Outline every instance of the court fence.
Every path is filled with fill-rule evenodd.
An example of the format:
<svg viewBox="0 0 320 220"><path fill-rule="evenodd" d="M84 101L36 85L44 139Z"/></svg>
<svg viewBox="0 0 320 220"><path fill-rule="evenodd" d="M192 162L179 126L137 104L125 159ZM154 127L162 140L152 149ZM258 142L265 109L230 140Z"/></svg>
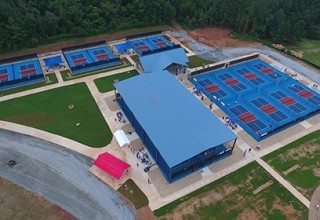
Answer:
<svg viewBox="0 0 320 220"><path fill-rule="evenodd" d="M33 75L26 77L25 77L18 79L13 80L4 82L1 82L0 87L1 90L1 87L7 86L14 85L25 82L30 82L34 80L41 79L45 80L44 79L44 75L42 74L35 74L37 75Z"/></svg>
<svg viewBox="0 0 320 220"><path fill-rule="evenodd" d="M132 35L126 36L126 38L124 39L128 40L126 41L134 39L148 36L157 35L162 33L162 30L158 30L158 31L147 32L139 34Z"/></svg>
<svg viewBox="0 0 320 220"><path fill-rule="evenodd" d="M188 78L193 77L198 75L202 75L209 72L215 71L221 69L227 68L234 65L246 62L252 60L259 59L260 55L259 53L254 53L252 54L246 55L232 59L224 61L209 65L208 66L201 69L197 69L196 67L196 70L189 73Z"/></svg>
<svg viewBox="0 0 320 220"><path fill-rule="evenodd" d="M101 60L96 62L84 64L83 65L75 66L70 68L72 72L73 72L89 68L94 67L96 67L104 65L113 63L118 62L120 62L120 58L111 58L113 59L105 60ZM69 65L70 67L70 64Z"/></svg>
<svg viewBox="0 0 320 220"><path fill-rule="evenodd" d="M77 50L82 49L93 47L106 44L106 41L98 41L96 42L95 42L83 44L73 46L62 48L62 52L65 53L65 52Z"/></svg>
<svg viewBox="0 0 320 220"><path fill-rule="evenodd" d="M36 59L38 58L37 54L33 53L35 54L29 54L21 56L14 57L10 58L0 59L0 64L12 63L21 61L26 60Z"/></svg>
<svg viewBox="0 0 320 220"><path fill-rule="evenodd" d="M174 45L166 47L162 48L158 48L153 50L146 51L142 51L141 53L141 56L147 55L151 54L165 51L178 48L182 48L181 47L180 45Z"/></svg>

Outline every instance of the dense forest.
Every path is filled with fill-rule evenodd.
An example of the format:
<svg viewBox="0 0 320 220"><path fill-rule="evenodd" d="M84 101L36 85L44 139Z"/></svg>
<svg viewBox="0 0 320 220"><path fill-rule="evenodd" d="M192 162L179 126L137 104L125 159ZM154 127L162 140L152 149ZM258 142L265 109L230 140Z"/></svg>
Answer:
<svg viewBox="0 0 320 220"><path fill-rule="evenodd" d="M27 47L33 47L43 43L47 43L74 37L92 36L92 35L131 28L165 24L170 24L171 21L175 20L187 27L192 28L210 26L229 27L238 32L262 39L268 39L276 43L295 43L304 38L320 39L320 0L195 0L71 0L12 0L10 1L0 1L0 51L9 51Z"/></svg>

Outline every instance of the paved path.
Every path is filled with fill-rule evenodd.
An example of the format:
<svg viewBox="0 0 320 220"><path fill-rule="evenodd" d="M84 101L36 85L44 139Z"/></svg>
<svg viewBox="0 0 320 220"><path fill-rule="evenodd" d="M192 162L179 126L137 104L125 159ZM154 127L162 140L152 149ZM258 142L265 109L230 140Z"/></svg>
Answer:
<svg viewBox="0 0 320 220"><path fill-rule="evenodd" d="M301 202L307 207L309 208L310 204L310 201L306 198L287 181L280 175L269 165L261 159L257 157L256 161L270 174L282 185L288 190Z"/></svg>
<svg viewBox="0 0 320 220"><path fill-rule="evenodd" d="M57 78L59 86L60 85L64 85L64 82L61 73L60 75L60 71L56 70L58 71L55 71L55 74Z"/></svg>
<svg viewBox="0 0 320 220"><path fill-rule="evenodd" d="M319 185L314 192L311 199L311 203L310 206L308 219L311 220L320 220L320 185Z"/></svg>
<svg viewBox="0 0 320 220"><path fill-rule="evenodd" d="M108 76L113 75L124 72L127 72L135 69L135 68L131 66L129 67L128 67L111 71L98 74L91 75L86 77L83 77L67 81L63 82L59 81L59 83L54 84L33 89L17 93L1 97L0 98L0 102L3 101L28 95L45 91L61 87L62 86L72 85L77 83L93 81L96 79Z"/></svg>

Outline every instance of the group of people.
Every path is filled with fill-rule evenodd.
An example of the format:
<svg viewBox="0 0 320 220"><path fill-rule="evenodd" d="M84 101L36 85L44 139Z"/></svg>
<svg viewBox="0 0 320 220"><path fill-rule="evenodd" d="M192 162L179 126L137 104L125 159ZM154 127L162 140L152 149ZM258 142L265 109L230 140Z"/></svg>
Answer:
<svg viewBox="0 0 320 220"><path fill-rule="evenodd" d="M203 97L202 92L196 89L196 87L193 87L192 91L193 89L193 93L194 93L198 96L199 96Z"/></svg>
<svg viewBox="0 0 320 220"><path fill-rule="evenodd" d="M293 78L297 77L299 75L297 74L291 74L290 76Z"/></svg>
<svg viewBox="0 0 320 220"><path fill-rule="evenodd" d="M125 123L126 121L123 114L122 115L122 111L121 113L120 111L116 113L117 118L115 118L115 121L117 121Z"/></svg>
<svg viewBox="0 0 320 220"><path fill-rule="evenodd" d="M139 159L141 163L142 163L146 165L151 165L152 163L150 159L149 158L148 152L147 154L143 149L142 147L139 151L137 151L136 155L137 159Z"/></svg>
<svg viewBox="0 0 320 220"><path fill-rule="evenodd" d="M252 148L247 149L249 150L246 149L244 152L244 156L248 155L246 154L249 153L247 154L251 153ZM261 149L261 145L258 144L255 149L256 150L260 150Z"/></svg>
<svg viewBox="0 0 320 220"><path fill-rule="evenodd" d="M228 127L229 125L232 129L236 129L238 125L237 124L236 122L232 122L229 116L224 116L221 118L225 121L225 125Z"/></svg>

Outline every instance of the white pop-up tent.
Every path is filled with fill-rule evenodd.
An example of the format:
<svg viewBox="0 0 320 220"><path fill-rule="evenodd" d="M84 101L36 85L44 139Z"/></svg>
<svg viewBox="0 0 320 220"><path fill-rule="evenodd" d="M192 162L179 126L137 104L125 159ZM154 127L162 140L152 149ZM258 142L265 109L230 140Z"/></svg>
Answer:
<svg viewBox="0 0 320 220"><path fill-rule="evenodd" d="M127 146L131 143L130 142L128 138L124 132L123 130L117 130L114 134L115 137L121 148L122 147Z"/></svg>

